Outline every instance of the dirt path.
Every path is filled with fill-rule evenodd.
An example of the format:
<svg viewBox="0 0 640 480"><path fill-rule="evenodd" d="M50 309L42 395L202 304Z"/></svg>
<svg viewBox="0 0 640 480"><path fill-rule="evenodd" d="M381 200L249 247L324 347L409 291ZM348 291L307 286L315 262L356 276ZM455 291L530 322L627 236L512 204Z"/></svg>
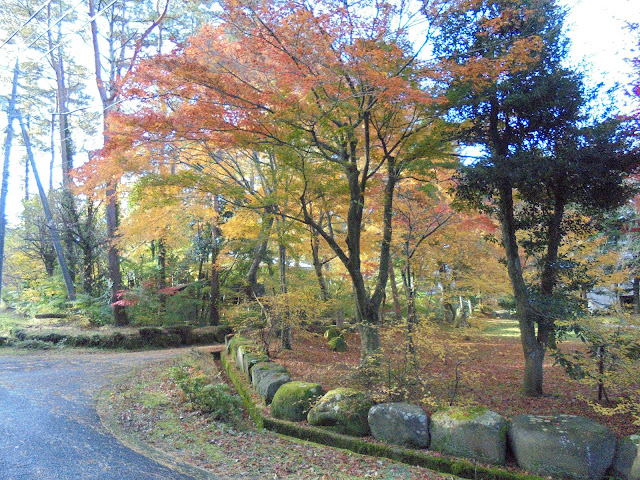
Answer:
<svg viewBox="0 0 640 480"><path fill-rule="evenodd" d="M5 480L80 480L192 480L192 477L169 468L129 449L104 430L95 409L95 394L114 377L145 363L170 358L185 350L167 350L162 351L123 353L35 353L0 356L0 479Z"/></svg>

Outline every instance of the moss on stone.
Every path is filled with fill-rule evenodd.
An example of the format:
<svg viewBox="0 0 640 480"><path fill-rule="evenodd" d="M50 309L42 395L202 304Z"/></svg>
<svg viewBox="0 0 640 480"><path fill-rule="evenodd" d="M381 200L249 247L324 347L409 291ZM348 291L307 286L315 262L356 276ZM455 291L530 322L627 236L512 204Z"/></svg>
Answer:
<svg viewBox="0 0 640 480"><path fill-rule="evenodd" d="M347 349L347 344L342 335L340 335L330 339L328 342L328 345L331 349L332 350L336 352L345 352Z"/></svg>
<svg viewBox="0 0 640 480"><path fill-rule="evenodd" d="M341 329L336 326L331 326L325 331L324 336L329 341L336 337L338 337L342 335L342 333Z"/></svg>
<svg viewBox="0 0 640 480"><path fill-rule="evenodd" d="M271 406L271 413L276 418L292 421L301 421L305 420L310 409L314 402L323 394L322 387L316 383L297 381L284 384L279 388L274 397Z"/></svg>
<svg viewBox="0 0 640 480"><path fill-rule="evenodd" d="M434 415L440 416L440 415L444 416L445 415L453 420L464 421L468 420L472 420L481 416L489 410L485 407L481 406L473 406L471 407L453 407L443 410L438 411Z"/></svg>
<svg viewBox="0 0 640 480"><path fill-rule="evenodd" d="M366 394L350 388L340 388L330 391L322 397L310 411L307 418L310 424L327 427L339 433L356 436L364 436L370 433L367 417L369 410L373 405L372 399Z"/></svg>

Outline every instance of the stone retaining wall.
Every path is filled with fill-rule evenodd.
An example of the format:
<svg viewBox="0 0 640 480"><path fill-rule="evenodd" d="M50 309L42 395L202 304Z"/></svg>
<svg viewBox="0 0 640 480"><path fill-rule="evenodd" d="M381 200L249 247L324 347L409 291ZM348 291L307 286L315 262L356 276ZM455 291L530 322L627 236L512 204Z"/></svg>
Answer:
<svg viewBox="0 0 640 480"><path fill-rule="evenodd" d="M248 377L266 405L272 398L271 410L277 412L275 417L293 421L307 420L309 424L351 435L364 435L369 433L378 440L414 449L428 449L452 456L467 458L487 464L505 465L509 447L519 467L531 474L579 480L601 480L607 475L626 480L640 480L640 436L636 435L617 441L609 429L586 417L567 415L542 416L538 415L521 415L509 421L497 413L482 407L452 408L439 411L430 417L417 405L398 403L371 405L370 399L366 394L339 389L329 392L313 406L313 398L320 398L321 386L304 382L290 382L289 374L284 367L273 362L260 362L244 361L244 357L253 360L258 349L245 340L225 338L228 355L236 359L241 371ZM295 419L282 412L294 402ZM287 395L277 395L283 385L287 386ZM349 397L349 407L345 409L345 397ZM361 414L364 408L368 411L368 415ZM354 424L360 418L366 418Z"/></svg>

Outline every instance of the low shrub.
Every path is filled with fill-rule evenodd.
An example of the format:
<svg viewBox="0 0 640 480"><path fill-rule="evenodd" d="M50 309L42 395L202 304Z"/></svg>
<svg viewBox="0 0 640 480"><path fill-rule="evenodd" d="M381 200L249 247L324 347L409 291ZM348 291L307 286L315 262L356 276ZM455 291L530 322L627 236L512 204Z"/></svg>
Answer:
<svg viewBox="0 0 640 480"><path fill-rule="evenodd" d="M240 397L231 393L228 385L221 383L212 383L203 371L190 361L171 369L171 375L176 383L196 409L211 415L218 420L236 425L240 423L242 408L242 401Z"/></svg>

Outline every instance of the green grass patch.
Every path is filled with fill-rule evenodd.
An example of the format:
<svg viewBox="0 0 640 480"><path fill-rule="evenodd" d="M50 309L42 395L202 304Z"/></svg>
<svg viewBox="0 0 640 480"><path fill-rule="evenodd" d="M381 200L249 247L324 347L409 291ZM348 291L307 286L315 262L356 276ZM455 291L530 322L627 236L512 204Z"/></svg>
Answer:
<svg viewBox="0 0 640 480"><path fill-rule="evenodd" d="M51 320L39 319L38 320L25 316L21 315L9 310L2 310L0 313L0 336L10 336L15 329L19 328L23 328L34 325L50 324Z"/></svg>
<svg viewBox="0 0 640 480"><path fill-rule="evenodd" d="M520 337L520 331L518 321L513 319L492 319L483 321L483 328L481 329L481 333L488 336L515 337Z"/></svg>

